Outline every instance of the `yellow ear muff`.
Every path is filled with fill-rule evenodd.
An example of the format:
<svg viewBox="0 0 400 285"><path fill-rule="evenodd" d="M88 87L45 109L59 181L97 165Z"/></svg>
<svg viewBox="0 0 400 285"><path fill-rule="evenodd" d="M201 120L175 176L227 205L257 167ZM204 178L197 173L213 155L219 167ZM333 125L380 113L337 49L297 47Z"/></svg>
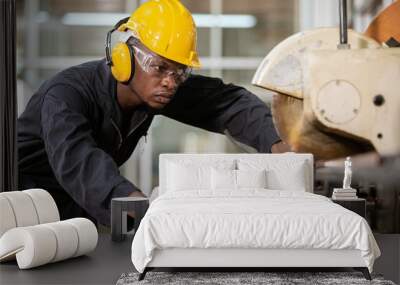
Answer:
<svg viewBox="0 0 400 285"><path fill-rule="evenodd" d="M134 69L133 49L123 42L118 42L113 48L111 54L112 62L111 71L115 79L120 82L124 83L128 83L131 79L133 77Z"/></svg>

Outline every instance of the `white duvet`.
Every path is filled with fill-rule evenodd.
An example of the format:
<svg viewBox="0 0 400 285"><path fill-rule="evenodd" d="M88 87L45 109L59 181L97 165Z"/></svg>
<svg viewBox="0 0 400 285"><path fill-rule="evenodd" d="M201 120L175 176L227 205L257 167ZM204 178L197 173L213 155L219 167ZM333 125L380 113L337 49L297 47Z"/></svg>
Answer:
<svg viewBox="0 0 400 285"><path fill-rule="evenodd" d="M326 197L305 192L252 189L232 192L221 192L217 198L214 194L208 196L204 193L200 196L197 191L174 192L161 195L152 202L135 235L132 246L132 261L136 269L141 273L152 258L155 249L176 248L256 248L349 249L359 249L367 267L372 271L374 260L380 255L380 251L366 221L358 215L332 202Z"/></svg>

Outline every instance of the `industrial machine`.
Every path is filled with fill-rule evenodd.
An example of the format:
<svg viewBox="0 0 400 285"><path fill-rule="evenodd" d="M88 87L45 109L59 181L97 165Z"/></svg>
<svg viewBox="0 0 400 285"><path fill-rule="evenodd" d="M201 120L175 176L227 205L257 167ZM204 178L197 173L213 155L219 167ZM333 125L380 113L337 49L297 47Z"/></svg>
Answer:
<svg viewBox="0 0 400 285"><path fill-rule="evenodd" d="M346 1L339 0L340 28L321 28L298 33L288 38L279 44L267 55L259 66L253 78L253 84L274 92L271 108L275 125L282 139L296 152L313 153L316 161L325 167L316 167L314 192L330 197L334 187L341 187L343 176L343 167L342 158L353 155L355 164L354 187L358 189L358 196L367 199L367 220L375 232L386 233L400 233L400 72L400 1L395 1L379 14L371 23L365 33L359 33L347 28Z"/></svg>
<svg viewBox="0 0 400 285"><path fill-rule="evenodd" d="M278 93L272 101L272 114L280 136L297 152L312 152L317 159L327 160L368 151L375 150L382 156L389 156L400 154L400 130L398 126L400 119L400 48L386 46L391 45L396 46L400 41L400 31L396 31L393 27L400 27L400 2L394 2L380 15L393 14L398 16L393 18L398 23L386 24L392 29L384 35L382 31L387 29L381 21L375 20L368 29L366 35L347 29L345 9L342 5L340 29L332 28L324 28L298 33L288 38L275 47L263 60L253 78L252 84ZM382 46L382 41L387 44Z"/></svg>

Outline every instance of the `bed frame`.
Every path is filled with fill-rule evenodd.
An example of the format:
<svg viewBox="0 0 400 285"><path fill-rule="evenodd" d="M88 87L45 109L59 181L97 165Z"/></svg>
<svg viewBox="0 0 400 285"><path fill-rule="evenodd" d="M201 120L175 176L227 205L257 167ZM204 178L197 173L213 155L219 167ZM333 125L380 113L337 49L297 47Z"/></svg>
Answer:
<svg viewBox="0 0 400 285"><path fill-rule="evenodd" d="M281 249L217 248L202 249L192 248L168 248L170 249L155 250L152 261L148 264L143 273L139 274L139 280L143 280L147 272L156 268L228 268L237 269L237 271L245 271L251 268L284 268L290 270L289 268L340 268L349 267L362 272L367 281L372 279L359 250L340 250L318 249ZM289 159L305 161L308 166L308 170L306 174L307 183L306 192L313 192L313 156L310 154L298 154L290 153L288 154L205 154L200 155L196 154L164 154L160 155L159 167L160 179L160 185L159 194L163 193L162 185L166 185L166 163L168 160L197 159L211 161L221 159L228 159L249 158L249 156L255 158L264 158L268 155L268 159L273 161Z"/></svg>
<svg viewBox="0 0 400 285"><path fill-rule="evenodd" d="M240 271L245 271L250 268L328 268L349 267L362 272L367 281L372 279L359 250L336 250L314 249L239 249L235 248L219 249L212 249L172 248L170 249L156 250L152 260L145 269L139 276L139 280L143 280L147 272L156 268L234 268Z"/></svg>

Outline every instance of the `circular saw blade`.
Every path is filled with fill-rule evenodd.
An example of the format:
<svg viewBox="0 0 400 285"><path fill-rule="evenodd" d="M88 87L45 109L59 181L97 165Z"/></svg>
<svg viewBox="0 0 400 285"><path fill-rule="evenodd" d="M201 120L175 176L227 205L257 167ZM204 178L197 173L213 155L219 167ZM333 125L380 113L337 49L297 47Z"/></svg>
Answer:
<svg viewBox="0 0 400 285"><path fill-rule="evenodd" d="M293 151L303 153L312 153L316 160L327 160L363 152L373 149L371 144L364 141L359 141L352 138L347 138L331 132L326 132L318 122L307 120L304 114L303 100L282 93L278 93L273 96L271 107L272 115L275 126L282 140L290 145Z"/></svg>

